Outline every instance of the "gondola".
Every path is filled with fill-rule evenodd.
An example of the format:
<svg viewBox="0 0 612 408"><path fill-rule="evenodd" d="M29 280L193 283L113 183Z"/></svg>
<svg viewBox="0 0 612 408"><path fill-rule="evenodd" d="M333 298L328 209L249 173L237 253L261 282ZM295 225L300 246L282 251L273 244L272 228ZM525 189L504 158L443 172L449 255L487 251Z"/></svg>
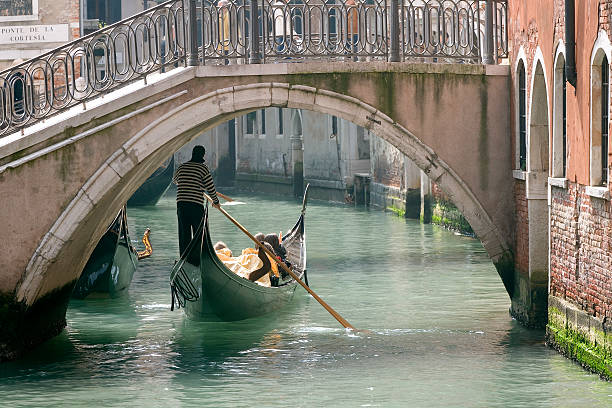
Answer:
<svg viewBox="0 0 612 408"><path fill-rule="evenodd" d="M173 157L161 166L150 176L145 181L133 194L129 199L127 203L130 206L141 206L156 205L158 201L168 188L171 183L174 171L174 157Z"/></svg>
<svg viewBox="0 0 612 408"><path fill-rule="evenodd" d="M212 321L235 321L259 316L284 307L291 299L298 283L288 275L281 279L277 287L266 287L250 281L236 274L224 266L217 256L209 232L207 206L200 228L179 262L175 264L170 276L173 306L176 302L179 307L184 307L187 316L195 320ZM292 271L302 280L306 280L306 238L304 224L308 187L304 194L301 214L295 225L281 240L287 252L286 258L291 264Z"/></svg>
<svg viewBox="0 0 612 408"><path fill-rule="evenodd" d="M96 296L116 298L127 292L130 285L139 259L149 256L152 251L149 241L149 229L146 230L143 239L146 250L138 253L130 242L125 205L118 213L116 217L98 243L87 262L72 292L72 297L78 299L84 299L90 296Z"/></svg>

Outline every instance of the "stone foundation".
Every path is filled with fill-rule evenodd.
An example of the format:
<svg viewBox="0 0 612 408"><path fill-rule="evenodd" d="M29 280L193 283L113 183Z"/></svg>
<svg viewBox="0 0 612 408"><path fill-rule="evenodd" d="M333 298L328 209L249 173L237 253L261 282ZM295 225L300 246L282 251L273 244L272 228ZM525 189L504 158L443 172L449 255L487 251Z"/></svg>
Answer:
<svg viewBox="0 0 612 408"><path fill-rule="evenodd" d="M568 357L574 360L590 371L598 374L606 380L612 380L612 323L607 319L602 319L588 315L585 311L579 309L570 303L554 296L548 296L548 323L546 327L546 343Z"/></svg>
<svg viewBox="0 0 612 408"><path fill-rule="evenodd" d="M286 197L292 197L294 194L294 187L292 178L273 175L242 173L236 173L235 187L240 190ZM346 202L347 198L347 190L341 182L337 181L310 179L304 179L304 187L309 183L309 199L315 199L334 202Z"/></svg>
<svg viewBox="0 0 612 408"><path fill-rule="evenodd" d="M547 321L547 302L548 290L546 284L538 284L530 282L529 278L515 269L514 286L511 293L511 302L510 315L527 328L542 329L546 327Z"/></svg>
<svg viewBox="0 0 612 408"><path fill-rule="evenodd" d="M540 281L530 274L530 241L529 204L527 198L525 181L520 179L514 179L515 228L515 246L513 266L514 270L513 288L509 290L511 301L510 315L526 327L540 329L545 328L547 321L547 303L548 289L546 280ZM546 221L540 228L547 228Z"/></svg>
<svg viewBox="0 0 612 408"><path fill-rule="evenodd" d="M70 296L75 282L71 283L45 296L30 307L15 301L14 294L0 294L0 362L15 359L47 340L59 334L66 325L65 316Z"/></svg>
<svg viewBox="0 0 612 408"><path fill-rule="evenodd" d="M276 195L281 195L289 197L293 196L293 187L292 178L272 175L256 174L238 172L234 181L235 187L241 190L260 193L266 193Z"/></svg>
<svg viewBox="0 0 612 408"><path fill-rule="evenodd" d="M475 235L470 225L457 208L452 202L441 199L434 198L432 205L432 223L439 225L451 230L456 231L464 235L475 236Z"/></svg>
<svg viewBox="0 0 612 408"><path fill-rule="evenodd" d="M432 182L431 215L431 222L462 234L471 236L475 236L473 229L452 201L450 201L446 195L436 184Z"/></svg>
<svg viewBox="0 0 612 408"><path fill-rule="evenodd" d="M420 219L426 223L432 222L433 223L469 236L474 236L474 232L469 224L455 205L446 197L442 191L433 184L432 187L432 194L425 197L422 205L421 200L421 193L420 189L415 189L401 190L397 187L389 186L379 183L371 182L370 203L372 206L385 209L405 218Z"/></svg>
<svg viewBox="0 0 612 408"><path fill-rule="evenodd" d="M370 205L376 207L392 212L402 217L416 219L420 219L421 206L420 189L414 189L401 190L397 187L387 186L380 183L371 183L370 201Z"/></svg>

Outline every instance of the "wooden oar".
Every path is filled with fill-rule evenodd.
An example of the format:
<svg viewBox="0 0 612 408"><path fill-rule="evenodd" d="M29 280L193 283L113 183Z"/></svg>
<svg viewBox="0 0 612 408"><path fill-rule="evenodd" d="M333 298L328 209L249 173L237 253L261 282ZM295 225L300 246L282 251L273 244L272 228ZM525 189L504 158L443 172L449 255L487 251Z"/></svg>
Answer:
<svg viewBox="0 0 612 408"><path fill-rule="evenodd" d="M218 196L224 199L226 201L231 202L235 201L233 199L217 191L218 192L216 192Z"/></svg>
<svg viewBox="0 0 612 408"><path fill-rule="evenodd" d="M278 260L275 255L270 251L260 242L244 227L228 213L223 208L219 207L217 208L235 225L243 232L260 248L283 269L311 295L344 327L352 330L356 330L350 323L341 316L330 306L324 301L307 285L284 263ZM207 194L203 194L207 199L212 202L212 199Z"/></svg>

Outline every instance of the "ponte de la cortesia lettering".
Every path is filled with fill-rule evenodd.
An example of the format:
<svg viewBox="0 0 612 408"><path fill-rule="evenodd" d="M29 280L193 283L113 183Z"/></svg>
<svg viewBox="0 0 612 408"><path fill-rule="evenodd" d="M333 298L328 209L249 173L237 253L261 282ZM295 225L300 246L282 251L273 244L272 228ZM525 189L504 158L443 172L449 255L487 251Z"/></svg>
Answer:
<svg viewBox="0 0 612 408"><path fill-rule="evenodd" d="M39 25L17 26L4 26L0 27L0 44L26 43L29 42L64 42L68 41L68 24L56 24L54 25Z"/></svg>

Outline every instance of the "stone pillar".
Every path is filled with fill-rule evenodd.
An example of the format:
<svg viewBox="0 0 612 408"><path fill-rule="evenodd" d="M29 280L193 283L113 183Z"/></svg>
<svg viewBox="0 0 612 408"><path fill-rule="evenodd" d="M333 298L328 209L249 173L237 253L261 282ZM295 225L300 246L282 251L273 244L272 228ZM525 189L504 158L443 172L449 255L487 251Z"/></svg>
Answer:
<svg viewBox="0 0 612 408"><path fill-rule="evenodd" d="M399 12L399 7L398 0L390 0L390 17L389 15L390 23L390 47L389 62L400 62L400 38L399 19L400 21Z"/></svg>
<svg viewBox="0 0 612 408"><path fill-rule="evenodd" d="M250 24L249 47L249 64L261 64L260 48L259 18L252 18L251 21L256 20L257 24ZM249 5L249 11L251 16L258 16L258 0L250 0Z"/></svg>
<svg viewBox="0 0 612 408"><path fill-rule="evenodd" d="M411 219L420 219L421 209L421 170L409 159L404 157L405 187L406 191L405 196L405 217Z"/></svg>
<svg viewBox="0 0 612 408"><path fill-rule="evenodd" d="M65 316L69 301L75 282L73 281L43 296L31 305L27 305L23 302L18 302L14 297L13 293L0 292L0 364L4 361L16 359L38 345L60 333L66 325Z"/></svg>
<svg viewBox="0 0 612 408"><path fill-rule="evenodd" d="M425 173L421 171L420 175L421 183L420 195L421 201L421 206L420 217L423 223L428 224L432 222L432 194L431 181Z"/></svg>
<svg viewBox="0 0 612 408"><path fill-rule="evenodd" d="M549 229L548 225L549 215L547 183L547 175L544 171L534 170L526 173L526 195L528 218L528 276L518 276L518 290L512 300L513 315L526 326L542 328L546 325L548 289L548 269Z"/></svg>
<svg viewBox="0 0 612 408"><path fill-rule="evenodd" d="M369 174L361 173L356 173L354 176L354 186L353 184L354 200L355 206L362 206L369 207L370 203L370 186L371 178Z"/></svg>
<svg viewBox="0 0 612 408"><path fill-rule="evenodd" d="M485 21L484 44L484 48L482 58L484 64L494 64L494 29L493 25L494 11L494 7L493 0L487 0L485 7Z"/></svg>
<svg viewBox="0 0 612 408"><path fill-rule="evenodd" d="M291 163L293 182L293 186L294 196L299 197L303 196L304 186L304 180L303 157L303 138L302 134L291 135L291 149L292 147Z"/></svg>
<svg viewBox="0 0 612 408"><path fill-rule="evenodd" d="M188 36L189 42L187 66L195 66L199 65L197 39L196 2L195 0L189 0L188 17Z"/></svg>

